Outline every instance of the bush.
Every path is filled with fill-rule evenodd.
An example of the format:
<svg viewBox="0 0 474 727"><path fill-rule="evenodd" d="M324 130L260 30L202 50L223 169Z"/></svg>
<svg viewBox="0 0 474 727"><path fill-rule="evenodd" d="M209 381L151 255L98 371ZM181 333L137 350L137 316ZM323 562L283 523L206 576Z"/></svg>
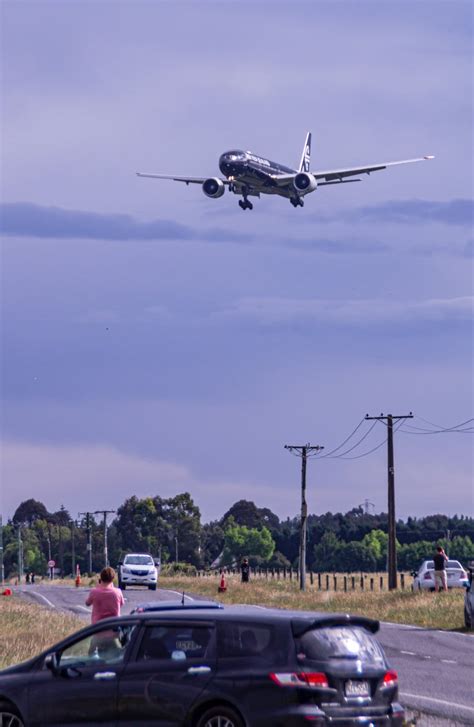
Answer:
<svg viewBox="0 0 474 727"><path fill-rule="evenodd" d="M160 575L166 577L170 577L182 575L187 576L197 576L197 571L196 566L192 565L193 564L178 562L179 563L173 562L162 565L160 571Z"/></svg>

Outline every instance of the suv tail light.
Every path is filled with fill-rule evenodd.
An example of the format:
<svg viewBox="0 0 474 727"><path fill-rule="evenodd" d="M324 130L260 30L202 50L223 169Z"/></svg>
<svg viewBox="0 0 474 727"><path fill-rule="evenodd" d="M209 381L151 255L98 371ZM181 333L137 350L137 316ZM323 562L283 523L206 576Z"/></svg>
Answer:
<svg viewBox="0 0 474 727"><path fill-rule="evenodd" d="M328 688L329 685L327 677L324 673L300 672L298 673L270 673L269 676L274 682L280 686L287 687L296 687L307 686L315 688Z"/></svg>
<svg viewBox="0 0 474 727"><path fill-rule="evenodd" d="M398 681L398 673L394 670L390 670L385 673L385 674L383 678L383 686L387 687L391 687L397 685Z"/></svg>
<svg viewBox="0 0 474 727"><path fill-rule="evenodd" d="M426 572L424 576L424 580L431 580L432 578L431 572Z"/></svg>

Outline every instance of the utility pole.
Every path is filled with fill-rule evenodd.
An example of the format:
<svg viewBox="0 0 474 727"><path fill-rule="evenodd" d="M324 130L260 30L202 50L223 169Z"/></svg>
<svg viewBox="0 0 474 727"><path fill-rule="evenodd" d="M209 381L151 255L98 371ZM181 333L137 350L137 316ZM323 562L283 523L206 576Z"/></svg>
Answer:
<svg viewBox="0 0 474 727"><path fill-rule="evenodd" d="M88 568L89 576L92 576L92 552L91 529L91 518L92 512L81 512L83 513L78 513L78 517L83 516L87 517L86 518L87 547L86 545L88 556Z"/></svg>
<svg viewBox="0 0 474 727"><path fill-rule="evenodd" d="M107 527L107 514L111 514L117 512L114 510L102 510L98 511L95 511L94 514L103 514L103 522L104 544L104 567L109 567L108 550Z"/></svg>
<svg viewBox="0 0 474 727"><path fill-rule="evenodd" d="M407 415L400 415L394 416L391 414L372 417L367 414L365 420L375 420L386 421L387 431L387 460L388 482L388 577L389 589L393 590L397 588L397 566L396 543L395 491L394 449L393 442L393 421L400 420L413 417L412 411Z"/></svg>
<svg viewBox="0 0 474 727"><path fill-rule="evenodd" d="M0 585L3 586L4 584L4 560L3 539L3 531L2 516L0 513Z"/></svg>
<svg viewBox="0 0 474 727"><path fill-rule="evenodd" d="M23 545L21 537L21 528L22 527L18 526L18 579L19 585L21 585L24 567L23 569Z"/></svg>
<svg viewBox="0 0 474 727"><path fill-rule="evenodd" d="M72 576L74 579L75 575L76 566L75 559L75 530L76 524L75 520L70 520L71 532L71 562Z"/></svg>
<svg viewBox="0 0 474 727"><path fill-rule="evenodd" d="M301 516L300 539L299 559L300 569L300 590L304 591L306 588L306 546L307 524L306 480L307 456L313 456L325 447L318 445L312 447L309 443L305 445L284 445L284 448L288 450L296 456L301 457L302 462L301 473Z"/></svg>

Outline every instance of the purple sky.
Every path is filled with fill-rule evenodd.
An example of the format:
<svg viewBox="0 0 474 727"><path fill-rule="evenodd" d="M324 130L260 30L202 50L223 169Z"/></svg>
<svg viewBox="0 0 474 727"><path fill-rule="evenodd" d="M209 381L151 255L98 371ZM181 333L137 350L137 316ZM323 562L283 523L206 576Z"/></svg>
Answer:
<svg viewBox="0 0 474 727"><path fill-rule="evenodd" d="M220 517L235 500L247 498L285 518L299 509L299 462L282 449L285 443L341 444L366 413L409 413L447 427L472 417L473 191L472 168L472 6L470 2L255 2L14 2L2 2L2 370L1 512L8 518L21 501L32 496L54 511L63 503L72 512L116 507L127 497L190 491L205 520ZM287 200L263 197L245 214L233 195L207 200L199 188L135 177L136 170L203 176L218 174L218 156L228 148L244 148L290 165L297 164L307 129L313 132L312 168L332 168L436 154L435 161L380 172L358 184L321 189L306 199L306 208L294 210ZM403 517L437 512L473 514L472 435L465 433L415 436L413 428L395 435L397 514ZM308 476L309 511L348 510L368 498L378 511L386 509L386 450L384 446L365 458L311 461ZM363 454L384 440L385 428L379 423L352 455ZM409 424L427 427L419 417Z"/></svg>

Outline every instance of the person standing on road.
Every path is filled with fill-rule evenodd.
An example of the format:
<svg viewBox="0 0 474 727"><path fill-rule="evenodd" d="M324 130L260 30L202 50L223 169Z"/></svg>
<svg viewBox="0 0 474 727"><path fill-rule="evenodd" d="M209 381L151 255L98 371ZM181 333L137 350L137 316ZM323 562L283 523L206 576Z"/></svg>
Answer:
<svg viewBox="0 0 474 727"><path fill-rule="evenodd" d="M243 558L240 568L241 570L241 582L249 582L250 568L249 563L247 558Z"/></svg>
<svg viewBox="0 0 474 727"><path fill-rule="evenodd" d="M115 577L115 573L114 569L110 567L106 567L101 572L98 586L94 587L90 592L85 603L88 606L92 606L92 612L91 621L93 625L98 621L110 617L119 616L121 608L124 603L124 598L121 590L114 587L113 581Z"/></svg>
<svg viewBox="0 0 474 727"><path fill-rule="evenodd" d="M437 546L435 555L433 556L434 564L435 587L435 591L438 592L441 584L444 591L448 591L447 585L446 562L448 561L448 557L444 550L441 546Z"/></svg>

